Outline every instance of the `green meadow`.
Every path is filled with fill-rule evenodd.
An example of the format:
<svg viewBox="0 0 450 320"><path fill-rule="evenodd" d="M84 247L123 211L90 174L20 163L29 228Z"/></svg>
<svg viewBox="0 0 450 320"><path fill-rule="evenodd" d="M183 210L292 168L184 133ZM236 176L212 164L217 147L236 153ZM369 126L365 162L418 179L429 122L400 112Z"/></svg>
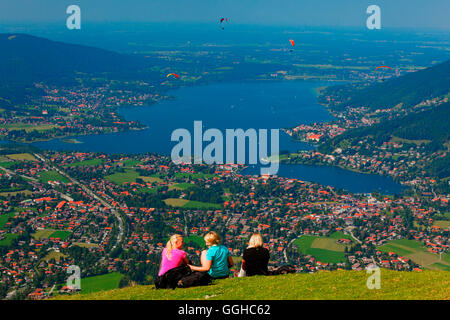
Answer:
<svg viewBox="0 0 450 320"><path fill-rule="evenodd" d="M418 264L426 269L443 270L449 270L450 266L450 254L444 253L440 256L437 254L432 253L427 251L427 248L420 242L415 240L401 239L396 240L392 240L388 241L383 245L378 247L379 250L386 253L393 252L399 255L409 259Z"/></svg>
<svg viewBox="0 0 450 320"><path fill-rule="evenodd" d="M302 235L292 243L297 246L299 251L300 252L305 255L311 255L317 260L323 263L342 263L346 261L345 254L345 245L343 244L336 243L337 240L341 238L351 239L351 237L340 232L336 232L327 237L322 237L310 235Z"/></svg>
<svg viewBox="0 0 450 320"><path fill-rule="evenodd" d="M315 300L319 299L342 300L433 300L443 300L449 298L450 277L447 272L441 271L403 272L381 269L381 288L377 290L371 290L367 288L368 274L363 271L322 271L314 274L302 273L273 276L258 276L239 278L233 278L213 281L213 285L171 290L157 290L153 285L145 286L141 285L107 291L96 292L87 294L82 290L81 294L56 296L56 299L75 300L209 300Z"/></svg>
<svg viewBox="0 0 450 320"><path fill-rule="evenodd" d="M39 173L39 179L40 181L45 183L49 181L57 181L66 183L70 182L70 180L64 176L63 176L54 170L50 170L52 171L44 171Z"/></svg>

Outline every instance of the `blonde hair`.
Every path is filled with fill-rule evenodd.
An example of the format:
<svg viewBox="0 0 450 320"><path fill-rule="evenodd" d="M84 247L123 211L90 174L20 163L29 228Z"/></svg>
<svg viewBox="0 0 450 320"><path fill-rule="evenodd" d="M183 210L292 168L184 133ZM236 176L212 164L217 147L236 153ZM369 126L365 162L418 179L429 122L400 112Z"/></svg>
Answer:
<svg viewBox="0 0 450 320"><path fill-rule="evenodd" d="M216 232L212 231L210 232L208 232L204 237L204 238L206 245L210 244L211 245L217 245L219 244L221 239L219 235Z"/></svg>
<svg viewBox="0 0 450 320"><path fill-rule="evenodd" d="M249 241L249 247L253 247L257 248L258 247L262 247L263 245L263 239L260 233L254 233L251 237Z"/></svg>
<svg viewBox="0 0 450 320"><path fill-rule="evenodd" d="M178 234L173 234L175 235L172 235L166 245L166 255L169 260L171 259L171 254L170 256L171 251L175 248L175 245L178 240L183 239L183 236Z"/></svg>

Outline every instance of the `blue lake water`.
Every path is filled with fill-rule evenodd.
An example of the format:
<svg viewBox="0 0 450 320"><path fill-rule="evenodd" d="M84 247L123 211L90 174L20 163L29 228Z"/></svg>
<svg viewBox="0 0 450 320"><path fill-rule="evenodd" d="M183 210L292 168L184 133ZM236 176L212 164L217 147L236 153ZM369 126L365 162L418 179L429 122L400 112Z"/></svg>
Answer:
<svg viewBox="0 0 450 320"><path fill-rule="evenodd" d="M110 153L142 153L153 152L169 155L176 142L171 142L171 133L178 128L186 128L192 133L194 121L203 121L203 131L210 128L218 128L225 134L225 129L269 129L290 127L304 123L324 122L334 119L324 107L318 104L315 88L326 85L326 83L312 82L289 82L270 82L224 83L204 86L188 87L171 92L175 99L165 101L151 106L131 108L123 108L118 111L128 120L138 120L149 127L144 130L123 132L110 134L81 136L75 137L81 144L66 143L58 139L34 144L43 149L91 151ZM281 165L278 175L312 181L361 193L376 190L389 194L401 192L402 187L388 177L361 174L338 168L297 165ZM288 135L280 130L280 150L296 151L314 149L312 145L291 140Z"/></svg>
<svg viewBox="0 0 450 320"><path fill-rule="evenodd" d="M92 151L99 151L109 153L132 153L155 152L168 155L176 143L170 140L172 132L178 128L185 128L193 132L194 121L202 121L204 131L209 128L217 128L225 133L224 129L265 129L289 127L302 123L328 121L333 118L324 107L317 104L314 88L320 83L286 82L254 83L228 83L204 86L182 88L171 93L177 99L169 100L151 106L119 109L120 113L128 120L138 120L148 126L149 129L101 135L92 135L75 137L84 144L70 144L57 139L36 144L36 146L53 149ZM311 149L312 145L292 141L284 132L280 132L280 150L286 150L293 151Z"/></svg>
<svg viewBox="0 0 450 320"><path fill-rule="evenodd" d="M401 192L405 187L395 182L390 178L385 176L370 174L365 174L343 169L338 167L328 166L304 165L298 164L294 165L286 164L281 164L277 175L289 178L294 178L305 181L311 181L341 189L344 189L356 193L369 193L376 191L385 194L396 194ZM260 173L259 166L250 166L241 172L242 174L259 175Z"/></svg>

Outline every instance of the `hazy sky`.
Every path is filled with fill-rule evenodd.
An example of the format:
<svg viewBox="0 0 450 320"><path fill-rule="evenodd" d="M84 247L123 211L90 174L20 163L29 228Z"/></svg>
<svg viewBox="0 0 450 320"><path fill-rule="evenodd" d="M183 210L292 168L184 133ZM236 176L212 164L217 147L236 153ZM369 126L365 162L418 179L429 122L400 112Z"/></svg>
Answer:
<svg viewBox="0 0 450 320"><path fill-rule="evenodd" d="M67 15L65 11L68 5L76 4L81 7L82 15L82 22L120 21L129 22L137 21L156 22L216 22L219 16L229 17L232 23L241 24L298 25L321 26L364 26L367 18L366 9L371 4L380 5L382 17L382 27L395 27L421 29L426 28L450 29L450 0L294 0L0 0L0 24L15 22L23 23L32 22L65 22Z"/></svg>

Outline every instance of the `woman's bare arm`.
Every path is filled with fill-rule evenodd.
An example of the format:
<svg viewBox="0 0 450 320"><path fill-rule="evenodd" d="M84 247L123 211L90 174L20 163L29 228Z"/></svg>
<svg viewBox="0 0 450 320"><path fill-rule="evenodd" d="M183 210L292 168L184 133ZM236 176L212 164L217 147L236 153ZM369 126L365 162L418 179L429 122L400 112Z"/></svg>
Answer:
<svg viewBox="0 0 450 320"><path fill-rule="evenodd" d="M199 267L197 266L189 265L192 271L209 271L211 267L212 263L212 261L210 260L206 260L203 265Z"/></svg>

